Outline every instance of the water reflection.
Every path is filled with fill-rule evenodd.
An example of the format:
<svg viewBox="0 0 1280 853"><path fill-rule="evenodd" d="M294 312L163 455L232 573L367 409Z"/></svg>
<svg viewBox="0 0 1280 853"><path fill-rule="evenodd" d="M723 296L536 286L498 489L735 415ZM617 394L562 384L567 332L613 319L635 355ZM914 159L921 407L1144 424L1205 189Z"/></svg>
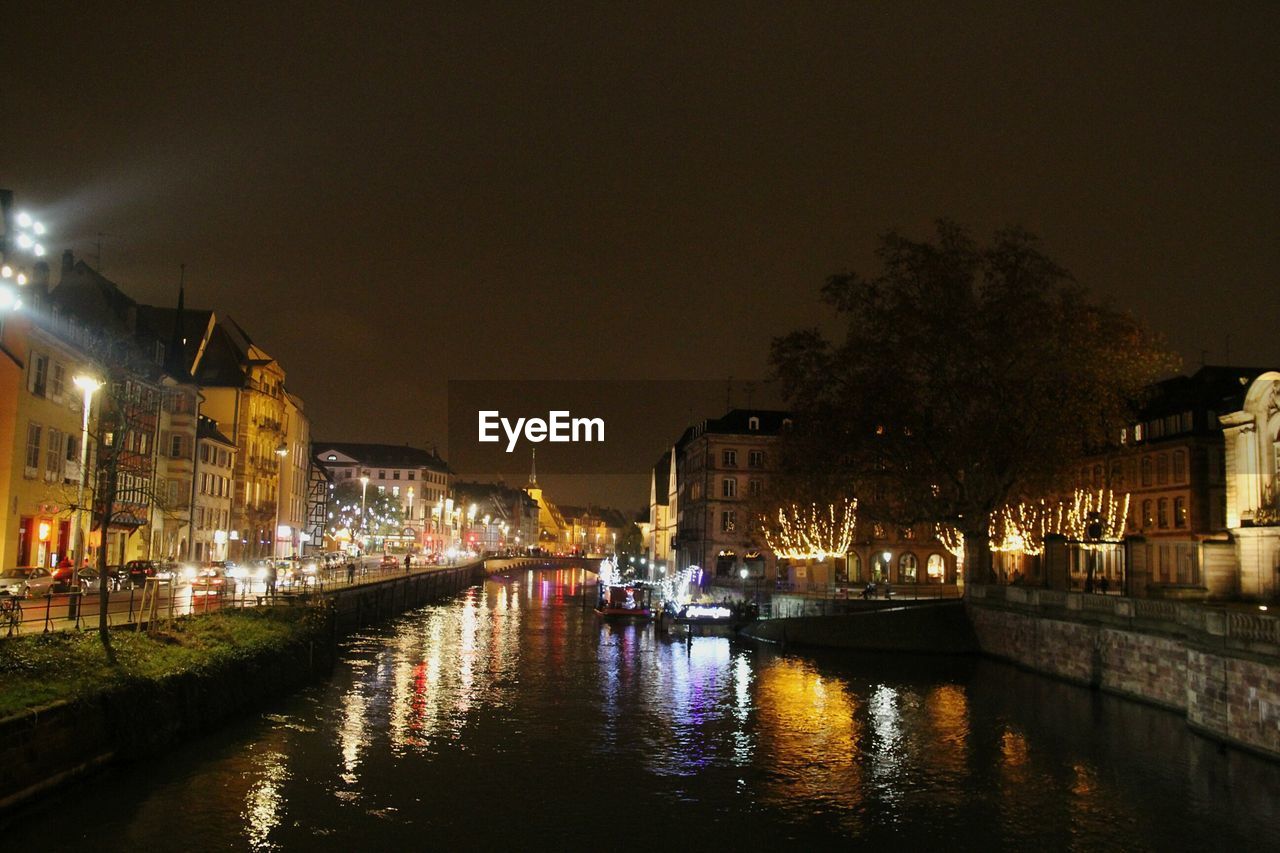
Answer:
<svg viewBox="0 0 1280 853"><path fill-rule="evenodd" d="M589 577L578 571L518 573L348 640L332 680L282 704L273 715L246 721L144 769L119 769L90 797L76 797L84 827L78 846L99 849L173 849L175 813L203 849L415 849L433 841L471 847L522 846L575 849L601 846L601 804L618 803L687 846L758 848L774 839L824 847L855 840L870 848L1210 848L1245 849L1278 817L1280 769L1236 753L1220 754L1173 716L993 664L884 656L790 655L721 638L665 636L648 624L603 624L590 609ZM6 847L41 849L38 818L6 828Z"/></svg>
<svg viewBox="0 0 1280 853"><path fill-rule="evenodd" d="M770 769L760 796L763 801L803 819L819 814L842 812L842 821L855 830L860 823L864 783L860 752L865 723L856 715L857 702L841 680L823 677L810 662L798 659L779 659L759 672L757 696L758 710L757 728L764 762Z"/></svg>

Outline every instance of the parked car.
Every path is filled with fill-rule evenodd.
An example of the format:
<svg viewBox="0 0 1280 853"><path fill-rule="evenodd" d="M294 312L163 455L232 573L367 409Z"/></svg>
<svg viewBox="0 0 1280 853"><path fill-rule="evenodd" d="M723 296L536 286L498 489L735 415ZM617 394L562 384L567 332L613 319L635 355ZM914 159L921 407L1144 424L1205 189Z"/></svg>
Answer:
<svg viewBox="0 0 1280 853"><path fill-rule="evenodd" d="M96 566L89 566L81 569L79 573L79 581L82 592L97 592L99 589L99 572Z"/></svg>
<svg viewBox="0 0 1280 853"><path fill-rule="evenodd" d="M43 596L52 589L54 582L53 574L48 569L41 567L20 567L4 570L0 575L0 594L5 594L20 598L27 597Z"/></svg>
<svg viewBox="0 0 1280 853"><path fill-rule="evenodd" d="M384 554L381 559L380 563L380 567L384 569L395 569L401 565L401 561L395 555L389 554Z"/></svg>

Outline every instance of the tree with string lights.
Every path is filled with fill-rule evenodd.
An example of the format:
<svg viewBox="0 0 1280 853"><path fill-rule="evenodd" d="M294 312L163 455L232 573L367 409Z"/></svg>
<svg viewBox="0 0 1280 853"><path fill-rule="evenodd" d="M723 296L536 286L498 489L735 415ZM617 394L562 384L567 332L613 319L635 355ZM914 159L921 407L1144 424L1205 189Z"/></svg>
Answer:
<svg viewBox="0 0 1280 853"><path fill-rule="evenodd" d="M991 578L990 518L1022 496L1053 493L1064 462L1112 441L1151 383L1178 363L1152 334L1129 315L1095 303L1069 273L1043 253L1035 237L1017 228L999 232L982 246L957 224L940 220L932 240L914 240L892 231L881 239L878 250L880 270L871 276L850 272L829 277L822 295L845 326L843 338L832 340L813 327L774 340L770 359L795 414L796 427L781 465L841 484L843 492L859 496L859 511L872 520L905 525L924 522L947 525L963 536L969 575L981 583Z"/></svg>

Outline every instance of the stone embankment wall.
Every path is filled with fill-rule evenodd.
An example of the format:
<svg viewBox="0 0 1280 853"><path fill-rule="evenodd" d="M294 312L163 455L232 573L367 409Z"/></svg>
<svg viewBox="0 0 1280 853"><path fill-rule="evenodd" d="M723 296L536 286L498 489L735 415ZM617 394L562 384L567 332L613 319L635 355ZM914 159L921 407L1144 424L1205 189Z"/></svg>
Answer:
<svg viewBox="0 0 1280 853"><path fill-rule="evenodd" d="M1206 735L1280 759L1280 619L1268 615L1188 604L1013 587L970 587L966 605L981 651L1033 670L1161 706L1184 714L1189 725Z"/></svg>
<svg viewBox="0 0 1280 853"><path fill-rule="evenodd" d="M45 793L61 783L116 759L144 759L177 740L210 730L232 716L299 687L331 668L333 659L330 627L319 624L311 635L281 647L154 681L138 681L74 702L60 702L0 719L0 811Z"/></svg>
<svg viewBox="0 0 1280 853"><path fill-rule="evenodd" d="M874 607L837 615L822 615L760 620L745 627L742 633L755 639L790 644L875 651L894 651L939 654L967 654L977 650L976 640L960 601Z"/></svg>

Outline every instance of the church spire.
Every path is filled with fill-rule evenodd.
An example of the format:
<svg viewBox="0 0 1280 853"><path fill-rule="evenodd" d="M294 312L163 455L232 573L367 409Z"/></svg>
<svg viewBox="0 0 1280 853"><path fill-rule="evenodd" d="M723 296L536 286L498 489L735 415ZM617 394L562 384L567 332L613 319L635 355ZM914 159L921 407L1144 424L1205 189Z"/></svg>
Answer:
<svg viewBox="0 0 1280 853"><path fill-rule="evenodd" d="M184 375L187 370L186 347L186 335L184 325L184 306L185 264L181 264L180 269L180 278L176 312L168 353L168 363L171 370L178 375Z"/></svg>
<svg viewBox="0 0 1280 853"><path fill-rule="evenodd" d="M536 447L532 449L532 453L531 472L529 478L529 486L537 486L536 465Z"/></svg>

